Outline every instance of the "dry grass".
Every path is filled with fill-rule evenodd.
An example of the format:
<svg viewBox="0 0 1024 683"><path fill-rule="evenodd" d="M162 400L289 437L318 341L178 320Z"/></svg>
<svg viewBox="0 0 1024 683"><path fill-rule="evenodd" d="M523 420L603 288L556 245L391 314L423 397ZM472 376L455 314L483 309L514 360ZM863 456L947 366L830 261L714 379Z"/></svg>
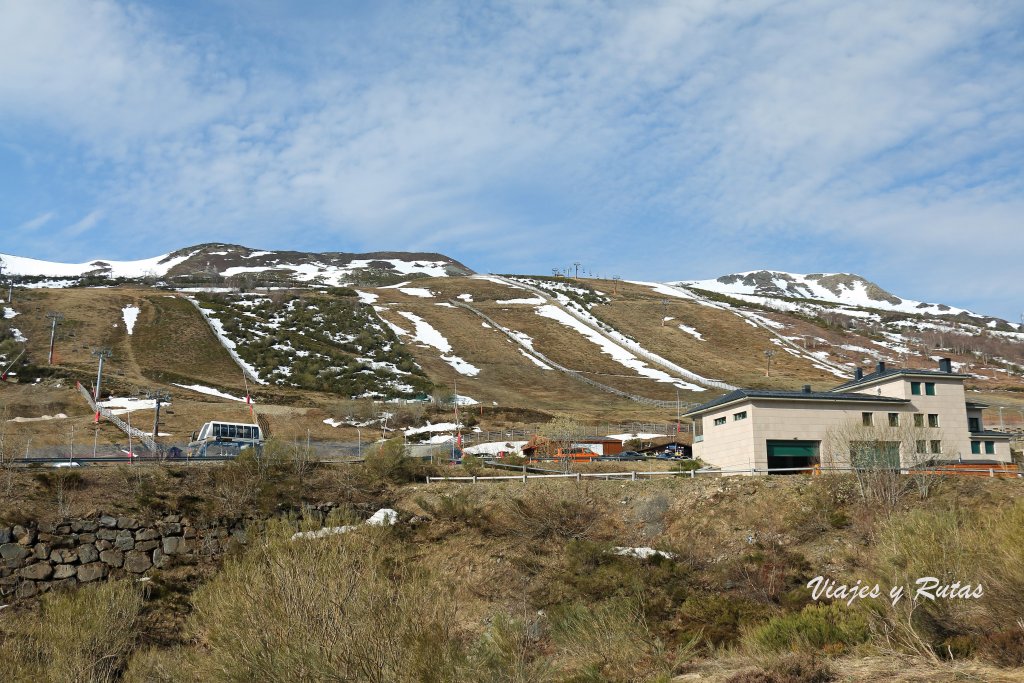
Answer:
<svg viewBox="0 0 1024 683"><path fill-rule="evenodd" d="M138 589L126 582L111 582L88 586L72 592L49 593L42 598L38 613L21 612L0 621L0 647L8 680L19 681L104 683L117 680L134 646L137 637L142 598Z"/></svg>

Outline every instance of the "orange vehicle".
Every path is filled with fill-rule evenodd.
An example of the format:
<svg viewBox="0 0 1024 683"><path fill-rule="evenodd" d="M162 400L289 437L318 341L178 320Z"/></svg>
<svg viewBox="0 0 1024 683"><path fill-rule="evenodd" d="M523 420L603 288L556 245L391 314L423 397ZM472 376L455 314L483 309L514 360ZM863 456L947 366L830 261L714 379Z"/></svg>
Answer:
<svg viewBox="0 0 1024 683"><path fill-rule="evenodd" d="M598 454L585 447L573 447L569 448L558 448L552 457L556 460L569 460L575 462L589 462L598 458Z"/></svg>

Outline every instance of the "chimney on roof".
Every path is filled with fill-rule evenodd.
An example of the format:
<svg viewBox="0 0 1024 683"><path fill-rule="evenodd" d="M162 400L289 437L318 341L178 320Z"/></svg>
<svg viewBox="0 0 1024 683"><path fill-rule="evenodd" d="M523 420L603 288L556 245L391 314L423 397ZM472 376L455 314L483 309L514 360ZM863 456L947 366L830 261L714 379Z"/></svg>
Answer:
<svg viewBox="0 0 1024 683"><path fill-rule="evenodd" d="M812 393L812 388L810 384L807 384L803 386L803 393L808 394Z"/></svg>
<svg viewBox="0 0 1024 683"><path fill-rule="evenodd" d="M877 364L876 371L879 375L880 374L885 372L886 368L885 362L879 360Z"/></svg>
<svg viewBox="0 0 1024 683"><path fill-rule="evenodd" d="M863 379L864 373L863 374L863 369L859 367L858 366L855 370L854 377L855 380L859 380Z"/></svg>
<svg viewBox="0 0 1024 683"><path fill-rule="evenodd" d="M953 373L951 360L948 358L940 358L938 362L940 372L949 373Z"/></svg>

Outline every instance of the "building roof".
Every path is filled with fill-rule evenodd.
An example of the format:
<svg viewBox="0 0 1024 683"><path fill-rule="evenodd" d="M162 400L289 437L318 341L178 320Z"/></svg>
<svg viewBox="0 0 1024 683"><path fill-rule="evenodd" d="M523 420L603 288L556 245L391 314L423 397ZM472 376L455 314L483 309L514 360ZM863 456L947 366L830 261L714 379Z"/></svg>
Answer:
<svg viewBox="0 0 1024 683"><path fill-rule="evenodd" d="M861 379L855 379L835 387L832 391L838 391L871 383L877 381L903 375L904 376L947 377L966 378L968 375L935 370L904 368L887 369L864 375Z"/></svg>
<svg viewBox="0 0 1024 683"><path fill-rule="evenodd" d="M965 406L969 409L982 409L990 407L990 405L985 403L978 402L972 401L967 401Z"/></svg>
<svg viewBox="0 0 1024 683"><path fill-rule="evenodd" d="M838 393L834 391L821 392L738 389L730 393L691 409L685 415L695 415L725 405L740 401L752 399L783 400L790 400L824 402L846 402L896 404L910 403L908 399L904 399L856 393Z"/></svg>

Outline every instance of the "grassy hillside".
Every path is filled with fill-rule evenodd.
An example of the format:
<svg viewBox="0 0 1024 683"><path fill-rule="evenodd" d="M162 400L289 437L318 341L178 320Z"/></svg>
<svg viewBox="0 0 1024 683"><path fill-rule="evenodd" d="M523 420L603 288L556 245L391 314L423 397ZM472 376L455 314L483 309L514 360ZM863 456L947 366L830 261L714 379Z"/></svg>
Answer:
<svg viewBox="0 0 1024 683"><path fill-rule="evenodd" d="M329 519L287 519L250 527L249 544L232 552L222 565L182 564L155 573L145 591L128 582L46 595L41 603L18 603L0 618L0 642L17 678L48 681L46 672L102 661L111 681L293 680L298 665L308 680L325 680L341 672L355 680L581 681L892 681L1017 680L1024 661L1024 633L1016 623L1024 577L1022 488L1016 480L943 480L922 500L909 480L895 506L861 497L856 481L844 476L583 483L542 481L475 486L402 483L423 473L421 466L400 462L386 449L365 466L307 471L301 479L287 459L259 468L243 461L216 468L87 469L60 490L73 496L72 514L95 508L145 517L171 509L201 519L329 499L342 505ZM841 583L902 584L927 575L985 586L983 599L892 604L887 600L815 600L806 584L820 574ZM54 477L15 472L19 506L0 505L0 523L56 512ZM386 504L399 512L394 528L367 528L316 540L290 541L294 530L359 521ZM644 559L616 553L621 548L650 547L671 555Z"/></svg>

